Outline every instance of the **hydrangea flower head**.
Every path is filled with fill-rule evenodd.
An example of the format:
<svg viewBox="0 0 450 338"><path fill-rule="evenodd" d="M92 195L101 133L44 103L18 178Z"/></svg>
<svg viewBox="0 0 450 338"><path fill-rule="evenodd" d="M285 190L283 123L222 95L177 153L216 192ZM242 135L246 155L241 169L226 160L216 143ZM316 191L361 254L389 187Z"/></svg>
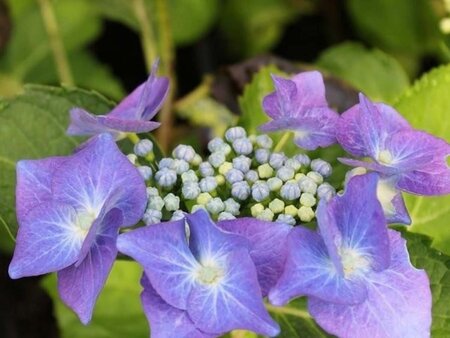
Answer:
<svg viewBox="0 0 450 338"><path fill-rule="evenodd" d="M189 239L186 238L185 221L181 220L162 223L123 234L119 237L118 246L120 251L132 257L141 264L151 285L159 296L170 306L185 312L190 320L185 326L179 327L179 333L174 336L185 336L186 330L191 330L193 326L205 334L218 335L239 328L254 331L264 335L273 336L279 333L279 327L269 316L263 305L261 290L258 283L257 272L249 253L250 244L244 237L220 230L212 221L206 211L200 209L194 213L186 215L190 231Z"/></svg>
<svg viewBox="0 0 450 338"><path fill-rule="evenodd" d="M13 278L38 275L57 271L59 293L64 302L76 312L84 324L90 321L95 302L105 282L117 254L116 243L119 227L130 226L138 222L144 212L146 201L146 191L144 182L139 173L117 147L113 138L107 134L101 134L92 139L74 154L66 157L56 157L39 160L28 160L20 161L17 166L17 213L19 225L16 248L9 269L9 275Z"/></svg>
<svg viewBox="0 0 450 338"><path fill-rule="evenodd" d="M343 196L336 196L328 202L322 200L317 214L319 230L314 231L301 227L294 228L288 237L288 255L284 271L276 286L269 292L269 300L276 305L281 305L298 296L309 296L309 311L321 326L331 333L341 337L428 337L431 323L431 296L428 278L424 271L416 269L410 264L405 242L397 232L387 229L381 206L376 197L377 174L372 173L367 175L353 177L349 182Z"/></svg>
<svg viewBox="0 0 450 338"><path fill-rule="evenodd" d="M385 177L390 177L396 189L414 194L427 195L442 195L450 193L450 169L446 161L450 153L450 146L446 141L419 130L414 129L392 108L383 104L375 104L369 101L364 95L360 93L360 103L351 108L342 115L338 123L337 138L342 147L353 156L371 158L370 162L348 159L340 159L343 163L353 166L360 166L379 172Z"/></svg>
<svg viewBox="0 0 450 338"><path fill-rule="evenodd" d="M128 132L137 133L148 132L159 127L159 123L150 121L156 114L161 107L167 95L169 88L169 81L167 77L159 77L156 75L158 66L158 60L153 65L151 73L146 82L137 87L133 92L124 99L110 112L106 115L94 115L80 108L73 108L70 113L71 117L71 123L66 131L70 135L95 135L101 133L110 133L117 139L121 138L123 134Z"/></svg>
<svg viewBox="0 0 450 338"><path fill-rule="evenodd" d="M285 79L277 76L273 76L273 80L275 85L275 91L264 98L263 103L263 107L268 116L273 120L259 127L263 131L268 132L284 130L290 130L294 132L294 142L300 147L309 150L313 150L319 147L326 147L336 142L335 132L336 124L338 120L338 114L328 107L325 95L325 88L322 76L318 71L310 71L297 74L291 79Z"/></svg>

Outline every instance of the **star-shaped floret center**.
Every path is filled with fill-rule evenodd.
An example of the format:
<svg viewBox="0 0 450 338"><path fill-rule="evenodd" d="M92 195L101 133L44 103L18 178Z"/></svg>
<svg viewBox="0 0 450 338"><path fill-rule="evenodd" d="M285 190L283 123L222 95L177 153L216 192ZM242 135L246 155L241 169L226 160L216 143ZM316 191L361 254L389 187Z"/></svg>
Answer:
<svg viewBox="0 0 450 338"><path fill-rule="evenodd" d="M75 225L75 232L78 236L84 240L86 237L91 227L98 215L100 213L93 209L89 209L91 210L85 210L81 212L78 213L76 218Z"/></svg>
<svg viewBox="0 0 450 338"><path fill-rule="evenodd" d="M213 285L218 284L224 275L224 272L220 267L215 264L207 263L208 264L200 265L200 266L196 272L196 279L203 284L209 285Z"/></svg>
<svg viewBox="0 0 450 338"><path fill-rule="evenodd" d="M367 271L370 267L370 261L368 257L357 250L350 248L342 247L339 252L341 259L342 264L345 278L349 278L360 275Z"/></svg>
<svg viewBox="0 0 450 338"><path fill-rule="evenodd" d="M389 165L393 163L393 157L391 153L387 150L383 150L378 153L378 162L382 164Z"/></svg>

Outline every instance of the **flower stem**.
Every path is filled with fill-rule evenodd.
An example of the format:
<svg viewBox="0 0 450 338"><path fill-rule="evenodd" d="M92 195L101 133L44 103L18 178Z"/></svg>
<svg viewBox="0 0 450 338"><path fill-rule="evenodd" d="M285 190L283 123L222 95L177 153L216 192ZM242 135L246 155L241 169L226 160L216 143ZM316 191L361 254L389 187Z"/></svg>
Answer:
<svg viewBox="0 0 450 338"><path fill-rule="evenodd" d="M157 46L155 41L153 28L146 9L144 0L132 0L131 2L135 15L140 27L140 35L141 43L143 48L146 66L147 69L150 73L153 62L157 59L157 52L156 48Z"/></svg>
<svg viewBox="0 0 450 338"><path fill-rule="evenodd" d="M274 149L274 152L278 152L283 149L283 148L285 145L289 140L293 134L293 132L292 131L288 131L284 133L279 141L276 145Z"/></svg>
<svg viewBox="0 0 450 338"><path fill-rule="evenodd" d="M140 140L140 139L138 135L134 133L127 133L126 135L129 140L134 144L137 144Z"/></svg>
<svg viewBox="0 0 450 338"><path fill-rule="evenodd" d="M185 109L199 100L205 97L210 93L211 85L213 81L213 77L210 75L206 75L201 84L191 92L175 102L174 105L174 110L179 111Z"/></svg>
<svg viewBox="0 0 450 338"><path fill-rule="evenodd" d="M161 147L163 151L167 152L170 144L170 136L172 132L173 117L172 114L172 105L176 90L176 78L173 70L174 56L174 48L170 20L168 10L168 0L156 0L156 10L158 17L158 30L162 63L162 73L169 77L170 83L169 93L165 102L159 115L160 117L161 126L158 130L158 136Z"/></svg>
<svg viewBox="0 0 450 338"><path fill-rule="evenodd" d="M45 28L48 34L49 40L56 66L58 75L61 83L64 83L68 85L74 85L73 77L71 71L65 48L61 37L59 33L59 29L54 10L49 0L38 0Z"/></svg>
<svg viewBox="0 0 450 338"><path fill-rule="evenodd" d="M16 242L15 238L6 222L0 214L0 220L5 229L9 236L12 240L14 242Z"/></svg>

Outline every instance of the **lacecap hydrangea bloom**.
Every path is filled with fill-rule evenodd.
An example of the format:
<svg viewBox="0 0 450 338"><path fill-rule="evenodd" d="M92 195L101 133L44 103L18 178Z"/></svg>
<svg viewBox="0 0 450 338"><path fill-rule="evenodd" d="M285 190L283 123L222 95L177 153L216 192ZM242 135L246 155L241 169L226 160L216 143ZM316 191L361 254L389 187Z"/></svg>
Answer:
<svg viewBox="0 0 450 338"><path fill-rule="evenodd" d="M102 134L90 140L82 149L67 157L56 157L40 160L24 160L17 163L17 178L16 199L19 228L14 256L9 267L9 275L13 278L39 275L51 272L58 272L58 288L62 300L77 313L83 323L90 321L96 299L102 289L117 254L116 239L121 227L134 225L141 218L146 202L145 185L138 171L119 150L111 136L107 134Z"/></svg>
<svg viewBox="0 0 450 338"><path fill-rule="evenodd" d="M60 297L86 323L90 320L96 299L104 284L118 251L136 261L143 267L141 301L154 338L192 337L207 338L217 337L236 329L245 329L267 336L277 336L281 329L267 311L299 297L308 297L308 311L324 330L339 337L430 337L431 297L429 281L425 271L416 269L411 265L405 243L398 232L389 228L388 223L411 223L401 192L428 195L449 194L448 142L415 130L392 108L380 103L373 104L361 94L360 104L339 115L327 106L322 75L316 71L300 73L289 80L273 76L276 91L267 95L262 104L270 119L261 130L293 133L298 152L284 152L281 140L277 145L269 135L249 135L242 126L230 127L223 136L209 140L207 154L201 154L191 146L180 144L166 157L156 157L156 143L130 135L135 142L133 153L123 155L114 141L131 132L147 132L158 125L150 120L162 104L168 89L168 79L156 77L155 65L148 81L139 87L106 116L94 116L77 108L72 111L71 134L95 135L70 156L21 161L17 167L17 215L19 226L16 249L9 270L12 279L57 271ZM303 152L337 143L355 159L339 159L355 168L347 173L345 181L336 183L331 163ZM123 228L136 225L132 231Z"/></svg>

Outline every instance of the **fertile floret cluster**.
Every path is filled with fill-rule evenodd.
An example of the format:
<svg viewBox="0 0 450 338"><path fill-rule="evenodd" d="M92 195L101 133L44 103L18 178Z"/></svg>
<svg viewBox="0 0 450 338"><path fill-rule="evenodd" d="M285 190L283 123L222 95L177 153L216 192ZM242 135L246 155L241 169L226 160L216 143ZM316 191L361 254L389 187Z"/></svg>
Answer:
<svg viewBox="0 0 450 338"><path fill-rule="evenodd" d="M315 210L319 200L331 198L335 193L334 187L325 180L332 174L332 165L321 159L312 160L305 154L299 153L291 157L272 149L275 142L267 135L248 135L242 127L234 127L227 130L224 138L214 138L208 144L209 155L205 161L190 145L179 145L172 151L172 157L155 160L152 152L153 146L150 140L144 139L135 145L133 154L127 156L135 164L147 184L147 193L149 200L143 219L144 223L148 225L168 220L176 220L183 217L182 211L193 212L203 207L215 220L225 220L248 216L268 221L276 220L292 225L311 222L315 216Z"/></svg>

